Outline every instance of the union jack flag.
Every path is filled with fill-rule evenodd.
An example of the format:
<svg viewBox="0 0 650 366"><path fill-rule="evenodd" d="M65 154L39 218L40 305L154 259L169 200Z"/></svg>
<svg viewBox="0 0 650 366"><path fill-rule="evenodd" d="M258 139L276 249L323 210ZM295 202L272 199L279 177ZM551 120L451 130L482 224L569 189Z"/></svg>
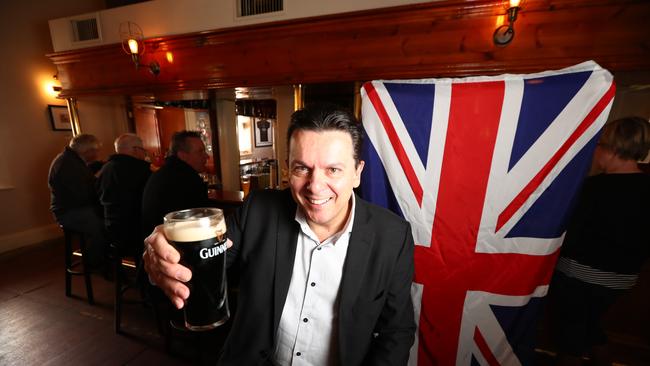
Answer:
<svg viewBox="0 0 650 366"><path fill-rule="evenodd" d="M527 75L368 82L362 86L362 118L367 137L363 155L365 162L361 190L366 199L393 210L411 222L415 241L415 277L412 289L418 332L410 359L410 365L515 365L532 363L536 319L542 299L546 294L574 198L589 167L600 130L606 121L615 92L612 75L592 61L566 69Z"/></svg>

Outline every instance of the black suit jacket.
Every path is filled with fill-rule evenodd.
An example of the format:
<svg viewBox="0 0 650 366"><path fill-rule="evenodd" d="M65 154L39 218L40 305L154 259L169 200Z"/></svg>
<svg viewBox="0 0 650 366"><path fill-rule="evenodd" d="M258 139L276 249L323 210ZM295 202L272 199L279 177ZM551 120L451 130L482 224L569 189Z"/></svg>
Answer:
<svg viewBox="0 0 650 366"><path fill-rule="evenodd" d="M95 189L95 178L92 172L80 156L74 151L68 147L65 147L64 151L53 160L49 169L48 182L51 194L51 200L50 209L56 217L72 210L88 207L94 207L100 216L99 201Z"/></svg>
<svg viewBox="0 0 650 366"><path fill-rule="evenodd" d="M356 197L356 211L341 283L339 317L339 356L341 365L405 365L414 339L415 323L410 291L413 273L413 256L414 246L410 226L407 222L390 212ZM224 346L220 360L220 365L246 365L269 364L274 351L275 336L291 280L299 226L295 219L296 205L288 191L255 191L239 210L228 219L228 234L234 243L227 253L228 263L239 267L241 273L237 312L234 317L231 331Z"/></svg>
<svg viewBox="0 0 650 366"><path fill-rule="evenodd" d="M142 234L141 214L142 198L145 185L151 174L150 163L125 154L113 154L103 167L97 181L97 189L104 212L105 225L113 240L122 245L124 250L135 255L141 256L143 235Z"/></svg>
<svg viewBox="0 0 650 366"><path fill-rule="evenodd" d="M145 186L142 199L142 227L144 236L149 235L156 226L163 223L163 218L167 213L179 210L192 208L205 207L210 205L208 198L207 187L198 173L188 164L174 156L166 158L165 163L159 170L152 174Z"/></svg>

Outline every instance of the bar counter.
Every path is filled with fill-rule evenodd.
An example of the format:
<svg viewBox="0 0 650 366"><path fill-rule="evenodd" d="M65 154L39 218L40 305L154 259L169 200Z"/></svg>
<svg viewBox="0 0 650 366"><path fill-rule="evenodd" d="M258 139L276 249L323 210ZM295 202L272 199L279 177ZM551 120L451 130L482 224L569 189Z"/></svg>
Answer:
<svg viewBox="0 0 650 366"><path fill-rule="evenodd" d="M221 208L226 215L232 212L242 204L244 199L244 191L226 191L222 190L208 189L208 196L212 203L214 207Z"/></svg>

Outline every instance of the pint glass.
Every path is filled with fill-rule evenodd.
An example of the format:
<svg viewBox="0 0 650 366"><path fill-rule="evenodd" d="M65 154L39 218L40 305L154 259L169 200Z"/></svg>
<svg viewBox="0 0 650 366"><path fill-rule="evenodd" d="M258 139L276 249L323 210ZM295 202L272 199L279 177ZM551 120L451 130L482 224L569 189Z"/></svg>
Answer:
<svg viewBox="0 0 650 366"><path fill-rule="evenodd" d="M195 331L210 330L226 322L230 317L227 296L226 267L226 227L222 210L214 208L195 208L168 213L164 218L164 233L169 242L182 254L180 263L192 270L192 278L187 284L190 290L190 294L184 307L185 328Z"/></svg>

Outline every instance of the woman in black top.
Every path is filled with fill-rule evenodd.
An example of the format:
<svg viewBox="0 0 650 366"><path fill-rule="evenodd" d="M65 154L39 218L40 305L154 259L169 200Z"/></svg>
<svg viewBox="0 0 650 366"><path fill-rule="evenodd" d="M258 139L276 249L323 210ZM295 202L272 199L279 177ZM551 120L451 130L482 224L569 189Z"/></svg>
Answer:
<svg viewBox="0 0 650 366"><path fill-rule="evenodd" d="M643 118L629 117L606 124L594 154L592 172L597 174L586 179L573 216L568 227L549 294L553 307L555 339L558 343L560 364L581 364L583 356L588 354L598 364L600 358L606 358L606 345L607 338L600 325L600 318L619 296L634 286L643 263L650 255L650 232L648 228L650 201L650 177L639 169L637 162L646 158L650 145L650 123Z"/></svg>

